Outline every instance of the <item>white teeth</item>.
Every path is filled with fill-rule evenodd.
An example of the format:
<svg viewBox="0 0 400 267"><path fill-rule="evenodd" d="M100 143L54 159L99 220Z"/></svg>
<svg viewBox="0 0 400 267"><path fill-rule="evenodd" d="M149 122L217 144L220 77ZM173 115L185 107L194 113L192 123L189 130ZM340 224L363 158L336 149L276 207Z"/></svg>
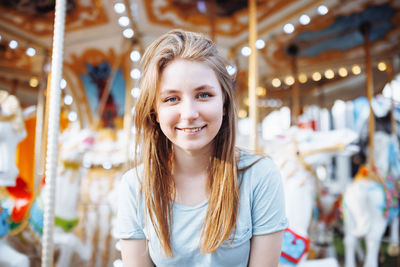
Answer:
<svg viewBox="0 0 400 267"><path fill-rule="evenodd" d="M201 127L197 128L185 128L181 129L185 132L187 132L191 133L196 132L201 130Z"/></svg>

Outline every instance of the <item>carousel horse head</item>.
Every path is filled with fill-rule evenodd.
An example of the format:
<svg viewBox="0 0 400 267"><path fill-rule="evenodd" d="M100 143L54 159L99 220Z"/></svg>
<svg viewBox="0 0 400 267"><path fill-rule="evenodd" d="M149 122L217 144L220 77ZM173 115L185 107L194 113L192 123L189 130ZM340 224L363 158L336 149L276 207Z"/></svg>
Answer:
<svg viewBox="0 0 400 267"><path fill-rule="evenodd" d="M378 174L385 178L389 172L400 172L399 168L393 160L397 157L393 154L399 151L399 131L397 131L397 135L392 133L391 114L388 110L384 111L376 111L378 108L374 108L374 123L375 127L374 138L374 150L373 154L375 164L374 164L378 171ZM359 167L367 162L369 136L368 123L368 117L366 117L358 124L362 125L359 128L359 136L358 145L360 149L356 154L352 156L352 175L355 176L358 171ZM395 120L395 125L398 130L399 128L399 121ZM379 102L375 101L375 107L377 106Z"/></svg>
<svg viewBox="0 0 400 267"><path fill-rule="evenodd" d="M85 152L87 152L89 148L93 145L94 141L94 136L93 132L87 129L82 130L76 129L71 128L66 130L61 134L60 139L60 157L61 161L66 162L73 163L82 163L82 159Z"/></svg>
<svg viewBox="0 0 400 267"><path fill-rule="evenodd" d="M14 96L13 95L9 95L7 91L0 90L0 122L10 122L12 125L12 129L15 131L25 131L25 128L22 113L21 107L20 107L18 99Z"/></svg>
<svg viewBox="0 0 400 267"><path fill-rule="evenodd" d="M25 138L26 134L24 122L21 109L18 100L15 96L9 94L5 91L0 90L0 153L2 156L0 159L0 186L11 186L15 185L16 179L18 174L18 170L15 163L15 157L17 144Z"/></svg>

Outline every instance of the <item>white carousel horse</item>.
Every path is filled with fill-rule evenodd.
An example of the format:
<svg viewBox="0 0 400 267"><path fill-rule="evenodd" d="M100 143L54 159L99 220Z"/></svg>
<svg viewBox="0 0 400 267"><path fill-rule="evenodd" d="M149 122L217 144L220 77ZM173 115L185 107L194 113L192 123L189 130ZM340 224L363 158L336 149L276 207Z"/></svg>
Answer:
<svg viewBox="0 0 400 267"><path fill-rule="evenodd" d="M289 228L284 235L283 251L281 259L281 265L285 265L307 264L306 257L309 244L309 235L308 231L315 203L315 196L318 186L314 171L314 167L325 162L332 156L332 152L343 150L346 146L356 139L356 134L349 130L339 130L333 131L315 132L308 130L299 130L293 127L286 136L278 136L276 140L266 145L266 152L279 166L282 174L285 196L286 214L289 221Z"/></svg>
<svg viewBox="0 0 400 267"><path fill-rule="evenodd" d="M73 255L78 255L80 262L86 262L90 259L92 251L91 243L83 241L75 234L78 222L78 206L80 199L81 182L84 175L82 165L83 154L93 145L94 137L92 131L69 128L60 135L59 142L60 149L56 180L55 213L54 246L59 256L56 262L56 267L67 267L76 264L76 262L72 263ZM37 237L42 236L43 226L43 215L44 205L41 193L36 198L31 208L29 222Z"/></svg>
<svg viewBox="0 0 400 267"><path fill-rule="evenodd" d="M81 240L73 231L78 222L78 206L80 198L81 183L84 169L82 166L83 157L93 144L94 140L94 134L89 130L82 130L70 128L66 130L61 134L59 142L60 144L60 160L57 172L56 183L55 216L55 220L54 243L61 253L57 262L57 267L66 267L70 266L72 255L77 254L82 261L89 261L92 251L92 247L90 242L83 243Z"/></svg>
<svg viewBox="0 0 400 267"><path fill-rule="evenodd" d="M10 230L9 223L9 219L11 215L11 210L9 196L5 188L1 187L10 186L15 186L18 174L18 170L15 163L16 145L26 137L26 133L21 110L19 103L16 97L9 94L5 91L0 90L0 190L0 217L0 266L20 266L22 267L29 266L29 258L15 249L7 243L7 236Z"/></svg>
<svg viewBox="0 0 400 267"><path fill-rule="evenodd" d="M392 202L395 197L398 197L398 192L396 192L393 178L399 178L400 172L400 164L397 137L389 135L383 132L376 132L374 136L374 157L376 170L370 170L365 167L360 169L353 182L347 187L343 197L343 208L345 235L345 267L356 267L356 262L355 255L359 238L364 238L366 242L366 254L363 267L377 267L379 251L382 237L390 220L392 220L392 232L390 236L390 242L392 247L398 247L399 243L398 234L398 211Z"/></svg>
<svg viewBox="0 0 400 267"><path fill-rule="evenodd" d="M114 131L110 129L102 129L97 133L94 145L84 156L83 162L88 171L86 176L83 182L81 195L86 208L85 233L89 236L93 246L93 252L91 261L91 265L96 267L98 266L111 265L117 254L115 247L117 241L112 235L112 226L116 202L114 198L115 194L114 190L119 179L124 171L123 166L127 160L126 142L125 133L122 131Z"/></svg>
<svg viewBox="0 0 400 267"><path fill-rule="evenodd" d="M0 162L0 186L14 186L19 172L15 162L16 148L19 142L21 142L26 136L26 132L21 109L18 100L15 96L9 94L5 91L0 90Z"/></svg>

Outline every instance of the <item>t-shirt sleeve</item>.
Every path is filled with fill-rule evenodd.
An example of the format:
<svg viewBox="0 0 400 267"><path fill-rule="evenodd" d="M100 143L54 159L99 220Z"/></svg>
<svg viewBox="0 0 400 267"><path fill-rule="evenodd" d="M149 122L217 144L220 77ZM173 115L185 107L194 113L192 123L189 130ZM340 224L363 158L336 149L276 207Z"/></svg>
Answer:
<svg viewBox="0 0 400 267"><path fill-rule="evenodd" d="M277 166L272 161L264 159L255 165L257 165L254 175L253 193L252 216L252 229L253 235L262 235L272 233L286 229L288 226L288 221L286 217L285 210L284 192L280 172Z"/></svg>
<svg viewBox="0 0 400 267"><path fill-rule="evenodd" d="M143 219L139 218L139 214L143 214L137 202L139 200L138 196L139 186L134 169L125 174L122 178L120 183L118 187L118 200L117 223L117 238L124 239L144 239L145 237L143 230L143 228L141 227Z"/></svg>

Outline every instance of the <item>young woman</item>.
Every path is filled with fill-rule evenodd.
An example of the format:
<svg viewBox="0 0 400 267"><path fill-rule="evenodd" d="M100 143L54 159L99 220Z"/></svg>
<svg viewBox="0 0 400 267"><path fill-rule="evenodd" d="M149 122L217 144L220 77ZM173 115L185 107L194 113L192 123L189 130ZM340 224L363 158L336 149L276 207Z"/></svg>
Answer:
<svg viewBox="0 0 400 267"><path fill-rule="evenodd" d="M280 254L283 231L287 226L284 208L284 200L279 170L270 160L235 149L236 114L233 93L233 82L213 43L201 34L177 30L173 30L152 43L145 52L142 61L141 93L135 105L136 149L135 168L125 173L120 186L118 219L118 226L124 266L213 266L277 266Z"/></svg>

